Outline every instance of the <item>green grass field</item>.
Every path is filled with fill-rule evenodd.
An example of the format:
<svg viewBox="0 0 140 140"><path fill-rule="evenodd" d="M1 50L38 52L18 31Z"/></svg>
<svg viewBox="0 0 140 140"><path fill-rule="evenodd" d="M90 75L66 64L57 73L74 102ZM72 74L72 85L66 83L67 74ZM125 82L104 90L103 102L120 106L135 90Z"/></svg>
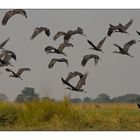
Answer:
<svg viewBox="0 0 140 140"><path fill-rule="evenodd" d="M64 100L59 102L55 102L50 100L38 101L33 101L35 102L21 104L15 103L7 103L1 102L0 105L0 130L58 130L94 130L108 130L106 131L113 130L140 130L140 109L137 108L136 104L117 104L113 103L99 104L91 104L93 103L85 104L87 103L80 104L76 104L70 103L68 99L64 97Z"/></svg>

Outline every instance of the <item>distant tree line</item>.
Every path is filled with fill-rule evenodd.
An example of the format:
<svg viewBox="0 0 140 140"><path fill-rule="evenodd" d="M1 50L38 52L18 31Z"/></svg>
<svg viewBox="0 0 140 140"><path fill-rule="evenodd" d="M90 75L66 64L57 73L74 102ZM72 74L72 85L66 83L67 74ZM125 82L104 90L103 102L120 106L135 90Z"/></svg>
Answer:
<svg viewBox="0 0 140 140"><path fill-rule="evenodd" d="M100 94L94 99L87 96L82 99L80 98L70 98L70 101L74 103L140 103L140 95L131 93L130 94L126 94L124 95L111 98L110 97L109 95L105 93L102 93ZM15 102L19 103L35 101L36 100L51 100L55 101L55 99L50 99L52 98L45 96L47 97L43 97L41 98L40 99L39 94L36 93L34 88L30 87L26 87L20 92L22 93L18 94L15 100ZM8 101L8 97L5 94L1 93L0 94L0 101Z"/></svg>
<svg viewBox="0 0 140 140"><path fill-rule="evenodd" d="M121 96L110 98L111 97L107 94L105 93L101 93L103 94L99 94L95 99L93 99L89 97L84 97L83 99L77 98L75 98L71 99L71 102L76 103L81 103L79 102L83 103L81 102L88 103L140 103L140 95L136 94L126 94Z"/></svg>

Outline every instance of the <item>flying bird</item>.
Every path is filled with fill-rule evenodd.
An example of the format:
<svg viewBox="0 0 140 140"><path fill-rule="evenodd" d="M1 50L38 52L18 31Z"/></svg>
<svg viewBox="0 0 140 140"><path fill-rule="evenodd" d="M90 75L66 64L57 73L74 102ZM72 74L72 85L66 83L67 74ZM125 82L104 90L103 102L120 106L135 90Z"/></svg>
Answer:
<svg viewBox="0 0 140 140"><path fill-rule="evenodd" d="M68 75L66 79L65 79L67 82L71 80L73 78L79 76L79 78L82 78L83 74L77 71L72 72L68 73Z"/></svg>
<svg viewBox="0 0 140 140"><path fill-rule="evenodd" d="M14 65L11 65L10 60L13 58L14 59L12 55L8 53L2 52L0 55L0 67L7 66L9 65L12 66Z"/></svg>
<svg viewBox="0 0 140 140"><path fill-rule="evenodd" d="M66 63L67 67L68 65L68 60L64 58L60 58L60 59L55 58L51 60L48 66L49 69L53 68L54 64L57 62L62 62Z"/></svg>
<svg viewBox="0 0 140 140"><path fill-rule="evenodd" d="M136 40L132 40L130 41L126 43L125 43L123 48L122 49L119 45L115 44L114 45L119 48L119 51L113 51L113 53L118 53L127 55L131 57L134 57L128 53L129 48L134 44L136 43Z"/></svg>
<svg viewBox="0 0 140 140"><path fill-rule="evenodd" d="M138 108L140 108L140 104L137 104Z"/></svg>
<svg viewBox="0 0 140 140"><path fill-rule="evenodd" d="M55 48L51 46L47 46L44 50L47 54L52 53L63 54L61 55L68 56L64 53L66 52L63 52L63 51L66 46L65 44L61 43L58 49Z"/></svg>
<svg viewBox="0 0 140 140"><path fill-rule="evenodd" d="M53 39L54 41L60 37L60 36L64 36L63 40L64 39L65 42L66 40L68 42L70 40L71 36L76 34L80 34L84 36L87 36L85 35L84 35L83 30L83 29L79 27L75 30L70 30L66 32L60 31L54 35Z"/></svg>
<svg viewBox="0 0 140 140"><path fill-rule="evenodd" d="M130 21L124 25L123 26L120 22L119 25L118 24L117 28L116 32L127 33L128 35L128 32L126 31L132 24L134 20L132 19L130 19Z"/></svg>
<svg viewBox="0 0 140 140"><path fill-rule="evenodd" d="M13 16L17 14L23 15L26 19L27 18L27 14L25 10L21 9L14 9L14 10L6 12L4 16L2 21L2 25L6 25L9 19Z"/></svg>
<svg viewBox="0 0 140 140"><path fill-rule="evenodd" d="M10 39L11 38L8 38L0 44L0 49L4 49L3 48Z"/></svg>
<svg viewBox="0 0 140 140"><path fill-rule="evenodd" d="M11 56L15 61L17 58L15 52L12 52L14 51L4 49L3 52L4 53L6 54L4 55L9 55L7 54L11 55Z"/></svg>
<svg viewBox="0 0 140 140"><path fill-rule="evenodd" d="M61 77L62 82L68 86L70 87L66 88L74 91L82 92L86 93L87 92L83 90L85 89L81 89L84 84L85 86L85 82L88 74L87 71L80 79L75 87L69 83L69 82L65 80Z"/></svg>
<svg viewBox="0 0 140 140"><path fill-rule="evenodd" d="M113 32L118 28L116 26L109 24L110 26L108 30L107 34L109 37L113 34L111 33L115 33Z"/></svg>
<svg viewBox="0 0 140 140"><path fill-rule="evenodd" d="M102 52L103 53L102 49L100 48L104 45L103 44L105 41L107 37L104 37L98 44L96 47L90 40L87 40L87 42L93 47L89 48L91 49Z"/></svg>
<svg viewBox="0 0 140 140"><path fill-rule="evenodd" d="M95 65L97 65L99 60L101 60L99 56L95 54L88 54L90 55L86 55L84 56L82 61L81 64L83 67L86 65L87 61L93 58L94 58Z"/></svg>
<svg viewBox="0 0 140 140"><path fill-rule="evenodd" d="M30 36L31 41L33 39L39 34L44 31L47 36L49 37L50 35L50 29L49 29L45 27L36 27L34 30L34 31L31 37Z"/></svg>
<svg viewBox="0 0 140 140"><path fill-rule="evenodd" d="M31 69L29 68L21 68L16 72L18 73L16 73L10 69L8 68L4 69L8 72L11 72L13 74L9 75L9 77L20 78L22 80L24 80L20 77L21 75L24 71L31 71Z"/></svg>
<svg viewBox="0 0 140 140"><path fill-rule="evenodd" d="M132 24L134 20L132 19L130 19L130 21L124 25L120 23L116 26L110 24L110 25L107 35L110 36L113 34L111 33L117 32L129 34L127 31L127 30Z"/></svg>

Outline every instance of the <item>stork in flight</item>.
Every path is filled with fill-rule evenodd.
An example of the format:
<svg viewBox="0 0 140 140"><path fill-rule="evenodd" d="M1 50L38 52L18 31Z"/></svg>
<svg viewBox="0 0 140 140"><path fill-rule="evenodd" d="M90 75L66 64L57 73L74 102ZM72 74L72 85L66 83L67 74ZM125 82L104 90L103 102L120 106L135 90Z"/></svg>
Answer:
<svg viewBox="0 0 140 140"><path fill-rule="evenodd" d="M68 65L68 60L64 58L53 58L50 62L48 66L49 69L53 68L53 67L56 62L62 62L66 63L67 67Z"/></svg>
<svg viewBox="0 0 140 140"><path fill-rule="evenodd" d="M26 18L27 18L27 14L25 10L21 9L15 9L11 10L5 13L5 14L2 20L2 25L6 25L10 18L15 15L18 14L22 15Z"/></svg>
<svg viewBox="0 0 140 140"><path fill-rule="evenodd" d="M63 54L61 55L68 56L64 53L66 52L63 52L64 48L68 46L66 45L73 46L71 43L65 44L66 43L61 43L58 49L55 48L51 46L47 46L44 50L47 54L52 53Z"/></svg>
<svg viewBox="0 0 140 140"><path fill-rule="evenodd" d="M89 48L96 51L99 51L103 53L102 49L101 48L103 45L107 37L104 37L98 44L96 47L90 40L87 40L87 42L93 47Z"/></svg>
<svg viewBox="0 0 140 140"><path fill-rule="evenodd" d="M83 30L81 27L77 27L77 29L75 30L70 30L66 32L60 31L54 35L53 39L54 41L61 36L64 36L64 38L63 38L65 42L68 42L70 40L71 36L78 34L82 34L80 35L87 36L85 35L84 35Z"/></svg>
<svg viewBox="0 0 140 140"><path fill-rule="evenodd" d="M124 25L121 23L120 23L116 26L110 24L110 25L107 35L110 36L113 34L111 33L117 32L129 34L127 31L127 30L132 24L134 20L132 19L129 20L131 21L127 21L129 22Z"/></svg>
<svg viewBox="0 0 140 140"><path fill-rule="evenodd" d="M21 68L16 72L18 73L16 73L10 69L8 68L4 69L8 72L11 72L13 74L9 75L9 77L20 78L22 80L24 80L20 77L21 75L24 71L31 71L31 69L29 68Z"/></svg>
<svg viewBox="0 0 140 140"><path fill-rule="evenodd" d="M99 60L101 60L99 56L95 54L88 54L90 55L85 55L83 58L83 59L81 63L82 66L84 67L88 61L89 60L93 58L94 58L95 65L97 65Z"/></svg>
<svg viewBox="0 0 140 140"><path fill-rule="evenodd" d="M71 80L73 78L79 76L79 78L82 78L83 74L81 72L75 71L73 72L68 73L68 75L66 79L65 79L67 82Z"/></svg>
<svg viewBox="0 0 140 140"><path fill-rule="evenodd" d="M113 53L119 53L125 55L129 55L127 56L134 57L128 53L129 48L134 44L136 43L136 40L132 40L130 41L126 43L125 43L123 48L122 49L119 45L115 44L114 45L119 48L119 51L113 51Z"/></svg>
<svg viewBox="0 0 140 140"><path fill-rule="evenodd" d="M29 38L32 40L39 34L44 31L47 36L49 37L50 35L50 29L49 29L45 27L36 27L34 30L34 31L31 37Z"/></svg>
<svg viewBox="0 0 140 140"><path fill-rule="evenodd" d="M87 92L83 90L85 89L81 89L84 84L85 86L86 77L87 79L88 72L86 72L80 79L75 87L69 83L69 82L65 80L61 77L62 82L68 86L69 86L67 89L75 91L82 92L86 93Z"/></svg>

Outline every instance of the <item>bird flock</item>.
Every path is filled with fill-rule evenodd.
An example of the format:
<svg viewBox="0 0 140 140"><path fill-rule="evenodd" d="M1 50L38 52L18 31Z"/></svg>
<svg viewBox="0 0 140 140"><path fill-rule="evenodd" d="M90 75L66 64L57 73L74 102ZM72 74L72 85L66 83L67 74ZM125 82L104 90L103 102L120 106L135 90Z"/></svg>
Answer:
<svg viewBox="0 0 140 140"><path fill-rule="evenodd" d="M46 55L51 54L49 53L55 54L59 54L63 56L62 58L55 58L51 59L48 65L48 69L52 69L56 63L61 62L65 63L68 67L69 65L69 61L68 61L66 52L64 52L64 49L68 47L70 48L74 48L74 45L69 41L74 38L75 35L79 35L84 36L85 39L86 37L87 47L89 44L91 51L91 53L83 56L83 58L81 61L81 67L85 67L88 61L93 58L95 66L97 66L98 62L102 60L99 55L95 54L95 52L99 52L104 53L102 49L104 42L115 33L120 33L124 34L129 35L128 31L127 31L134 21L132 18L129 22L124 25L120 23L117 24L119 25L115 25L109 24L109 26L108 31L104 38L96 45L91 41L87 39L87 35L84 34L84 30L80 27L76 27L78 28L74 30L69 30L65 32L64 31L60 31L56 33L53 37L53 41L56 41L58 38L63 36L63 42L58 46L60 47L56 48L50 45L44 48L45 53L46 51ZM86 79L89 74L87 71L83 73L76 71L72 71L74 72L69 72L67 77L65 79L61 76L62 83L68 86L67 89L74 91L82 92L86 93L86 91L82 88L86 83ZM4 47L10 39L11 38L8 38L0 44L0 51L1 49L0 58L0 67L10 66L13 67L11 63L11 59L12 59L16 61L17 59L15 52L5 49ZM25 17L25 19L27 18L27 14L25 10L21 9L14 9L5 13L5 14L2 20L2 25L5 26L11 23L8 23L10 19L11 18L15 15L19 14ZM133 56L129 53L128 52L131 46L140 41L134 39L124 43L123 47L121 47L117 44L113 43L115 44L113 45L119 49L119 51L114 51L111 53L119 53L123 55L127 55L133 58ZM48 37L52 36L51 33L50 29L46 27L36 27L33 32L30 38L30 40L32 40L37 37L40 33L44 32L47 37ZM6 72L10 72L12 74L8 76L10 77L19 78L22 80L21 75L24 71L31 71L31 69L26 67L25 68L21 68L16 72L8 68L5 69ZM79 76L79 80L77 82L76 86L72 85L69 81L74 78ZM140 35L140 31L136 31L137 34Z"/></svg>

